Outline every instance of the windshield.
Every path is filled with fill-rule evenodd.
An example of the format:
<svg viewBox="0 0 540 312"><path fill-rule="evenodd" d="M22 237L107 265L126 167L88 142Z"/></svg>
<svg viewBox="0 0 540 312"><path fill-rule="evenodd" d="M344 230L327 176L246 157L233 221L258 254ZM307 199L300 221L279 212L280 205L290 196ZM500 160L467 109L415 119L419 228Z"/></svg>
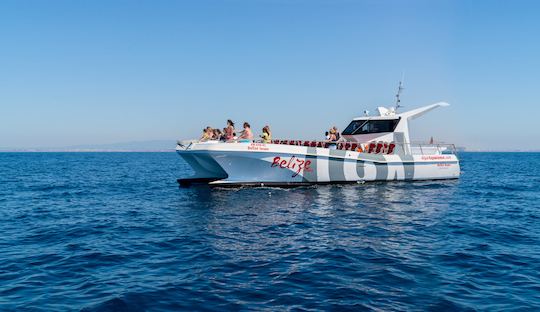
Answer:
<svg viewBox="0 0 540 312"><path fill-rule="evenodd" d="M350 135L363 134L374 133L393 132L399 122L400 119L391 119L389 120L358 120L352 121L342 133L344 135Z"/></svg>

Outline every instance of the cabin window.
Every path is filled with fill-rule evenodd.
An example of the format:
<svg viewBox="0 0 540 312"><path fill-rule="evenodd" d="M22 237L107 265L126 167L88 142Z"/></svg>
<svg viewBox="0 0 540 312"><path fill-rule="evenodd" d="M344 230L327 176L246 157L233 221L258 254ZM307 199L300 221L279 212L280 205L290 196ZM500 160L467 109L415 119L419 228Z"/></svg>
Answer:
<svg viewBox="0 0 540 312"><path fill-rule="evenodd" d="M344 135L352 135L363 134L376 133L393 132L400 120L401 119L392 119L388 120L358 120L352 121L346 129L341 133Z"/></svg>

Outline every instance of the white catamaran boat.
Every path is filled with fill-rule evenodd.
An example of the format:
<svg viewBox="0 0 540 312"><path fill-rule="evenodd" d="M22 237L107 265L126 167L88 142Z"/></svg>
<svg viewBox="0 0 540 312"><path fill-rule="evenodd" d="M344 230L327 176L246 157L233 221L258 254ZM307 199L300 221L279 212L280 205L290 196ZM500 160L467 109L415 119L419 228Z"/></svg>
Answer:
<svg viewBox="0 0 540 312"><path fill-rule="evenodd" d="M258 142L246 142L233 141L229 142L211 141L202 142L190 141L178 142L176 149L177 153L186 160L195 172L193 177L178 179L179 184L185 186L195 183L203 183L215 186L237 186L241 185L264 186L285 186L338 183L358 183L372 181L457 179L460 175L460 165L453 144L412 144L409 135L409 122L436 108L450 105L442 102L401 113L396 112L399 107L399 92L396 108L378 108L378 116L366 116L354 118L342 133L340 141L336 142L303 141L295 140L273 140L271 144Z"/></svg>

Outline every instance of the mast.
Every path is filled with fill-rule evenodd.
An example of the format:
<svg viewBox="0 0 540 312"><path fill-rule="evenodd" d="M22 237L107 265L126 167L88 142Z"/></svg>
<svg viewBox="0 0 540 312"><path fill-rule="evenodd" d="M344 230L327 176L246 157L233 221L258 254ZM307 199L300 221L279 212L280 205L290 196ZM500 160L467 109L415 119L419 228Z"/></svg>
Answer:
<svg viewBox="0 0 540 312"><path fill-rule="evenodd" d="M402 87L403 75L402 78L399 82L398 89L397 93L395 97L396 97L395 111L397 112L397 111L401 106L400 101L401 103L400 96L400 95L402 91L404 88Z"/></svg>

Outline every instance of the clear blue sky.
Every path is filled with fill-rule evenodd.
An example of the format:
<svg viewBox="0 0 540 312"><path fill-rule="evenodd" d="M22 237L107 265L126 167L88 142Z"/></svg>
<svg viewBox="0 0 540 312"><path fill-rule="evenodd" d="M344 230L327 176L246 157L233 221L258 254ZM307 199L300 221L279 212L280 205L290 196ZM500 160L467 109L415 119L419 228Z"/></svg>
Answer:
<svg viewBox="0 0 540 312"><path fill-rule="evenodd" d="M334 124L343 129L352 117L377 106L392 104L398 80L405 71L404 105L409 109L443 100L453 104L414 122L413 138L428 140L430 136L471 148L488 149L540 149L539 107L540 91L540 1L318 1L281 0L163 1L5 1L0 1L0 147L30 148L198 137L203 126L223 127L226 119L250 122L257 132L266 123L270 124L276 137L320 138L325 129Z"/></svg>

